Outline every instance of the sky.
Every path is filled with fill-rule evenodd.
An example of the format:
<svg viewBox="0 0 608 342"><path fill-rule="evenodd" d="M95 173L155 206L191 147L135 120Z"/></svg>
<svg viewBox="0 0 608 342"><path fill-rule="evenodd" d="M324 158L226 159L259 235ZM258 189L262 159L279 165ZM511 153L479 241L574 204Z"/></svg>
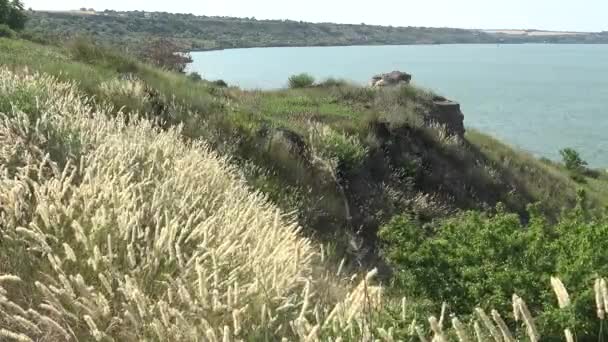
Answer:
<svg viewBox="0 0 608 342"><path fill-rule="evenodd" d="M437 0L298 0L148 0L24 0L25 6L38 10L71 10L83 7L99 9L159 11L214 16L254 17L258 19L286 19L316 22L361 23L383 25L445 27L490 29L539 29L569 31L608 31L608 0Z"/></svg>

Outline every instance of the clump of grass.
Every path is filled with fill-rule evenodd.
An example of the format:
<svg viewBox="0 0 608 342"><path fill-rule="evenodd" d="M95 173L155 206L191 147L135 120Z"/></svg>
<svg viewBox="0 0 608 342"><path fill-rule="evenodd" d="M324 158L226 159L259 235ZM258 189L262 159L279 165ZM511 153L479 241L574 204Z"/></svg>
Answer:
<svg viewBox="0 0 608 342"><path fill-rule="evenodd" d="M311 87L314 85L315 79L312 75L306 73L303 73L299 74L290 76L288 80L288 84L289 88L295 89L298 88L306 88Z"/></svg>
<svg viewBox="0 0 608 342"><path fill-rule="evenodd" d="M132 58L127 55L120 53L109 48L104 47L94 43L92 39L83 37L79 37L70 42L68 46L73 59L86 63L102 65L113 69L122 73L131 73L138 70L137 62Z"/></svg>
<svg viewBox="0 0 608 342"><path fill-rule="evenodd" d="M100 91L109 97L114 96L118 96L137 97L144 98L146 95L145 91L146 87L145 83L139 80L112 79L112 80L101 83L99 87Z"/></svg>
<svg viewBox="0 0 608 342"><path fill-rule="evenodd" d="M367 147L363 145L359 138L342 132L339 132L326 125L318 124L313 127L313 133L311 137L312 144L314 144L324 158L331 160L335 160L340 166L347 168L353 168L359 166L364 160L368 152Z"/></svg>
<svg viewBox="0 0 608 342"><path fill-rule="evenodd" d="M348 102L361 103L369 103L374 100L379 92L377 89L369 87L349 86L345 86L341 87L337 87L332 90L333 95L338 99L344 101Z"/></svg>

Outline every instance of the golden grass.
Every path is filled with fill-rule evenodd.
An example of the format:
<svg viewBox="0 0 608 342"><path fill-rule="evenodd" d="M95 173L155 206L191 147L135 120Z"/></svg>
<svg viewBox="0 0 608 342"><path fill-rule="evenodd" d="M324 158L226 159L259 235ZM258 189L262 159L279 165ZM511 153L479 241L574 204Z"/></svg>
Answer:
<svg viewBox="0 0 608 342"><path fill-rule="evenodd" d="M226 159L215 154L202 142L182 143L179 128L161 132L149 122L133 120L127 125L124 115L110 120L102 108L93 109L73 86L42 75L18 75L2 68L0 72L0 96L14 97L13 89L35 89L40 93L35 110L26 114L15 108L0 119L0 220L2 248L0 254L1 334L8 339L46 341L68 340L125 341L152 340L199 340L204 335L210 340L287 337L314 340L325 327L355 335L363 333L362 315L379 304L380 288L369 285L373 272L343 298L319 299L318 280L312 270L317 254L310 241L301 237L293 217L285 215L259 193L251 192Z"/></svg>

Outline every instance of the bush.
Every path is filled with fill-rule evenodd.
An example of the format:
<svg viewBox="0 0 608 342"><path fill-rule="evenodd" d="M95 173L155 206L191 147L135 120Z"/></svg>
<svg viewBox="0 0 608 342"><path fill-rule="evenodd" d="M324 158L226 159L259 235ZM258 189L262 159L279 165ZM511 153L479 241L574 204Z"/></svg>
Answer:
<svg viewBox="0 0 608 342"><path fill-rule="evenodd" d="M110 68L122 73L131 73L137 71L137 62L132 58L114 50L108 47L96 44L92 38L79 37L69 42L69 50L73 58L76 60L90 64L95 64Z"/></svg>
<svg viewBox="0 0 608 342"><path fill-rule="evenodd" d="M183 73L188 65L192 62L192 58L190 54L181 52L181 50L172 40L162 38L164 39L158 39L149 44L143 51L142 56L144 59L157 66L168 70Z"/></svg>
<svg viewBox="0 0 608 342"><path fill-rule="evenodd" d="M342 79L331 78L327 78L322 82L317 85L320 87L328 88L333 87L341 87L349 85L349 84L346 80Z"/></svg>
<svg viewBox="0 0 608 342"><path fill-rule="evenodd" d="M571 148L565 148L560 151L560 154L562 157L563 162L566 168L570 173L570 177L576 182L581 183L586 183L585 175L593 176L586 167L588 163L582 159L577 151Z"/></svg>
<svg viewBox="0 0 608 342"><path fill-rule="evenodd" d="M4 24L0 24L0 38L14 38L16 35L15 31L12 30L8 25Z"/></svg>
<svg viewBox="0 0 608 342"><path fill-rule="evenodd" d="M361 142L357 137L352 136L336 131L328 126L321 125L317 127L315 137L319 141L313 142L319 150L321 155L326 158L336 160L339 166L348 169L352 169L360 165L364 160L367 155L368 151L366 147Z"/></svg>
<svg viewBox="0 0 608 342"><path fill-rule="evenodd" d="M565 166L569 171L578 172L582 172L588 163L582 159L577 151L571 148L565 148L559 152L562 157L563 162Z"/></svg>
<svg viewBox="0 0 608 342"><path fill-rule="evenodd" d="M188 78L193 81L197 82L202 80L202 76L197 72L192 72L188 74Z"/></svg>
<svg viewBox="0 0 608 342"><path fill-rule="evenodd" d="M313 85L315 81L314 77L309 74L305 73L304 73L296 75L292 75L288 80L289 88L305 88L313 86Z"/></svg>
<svg viewBox="0 0 608 342"><path fill-rule="evenodd" d="M380 230L380 237L383 242L383 253L394 268L396 290L410 291L409 295L418 298L429 298L438 303L446 300L457 313L469 312L471 307L478 305L485 308L495 308L502 312L507 312L511 305L509 300L514 292L526 298L531 310L540 314L538 321L542 326L544 335L556 337L561 334L562 318L554 311L555 300L548 285L552 276L559 275L570 291L577 294L572 300L569 325L578 331L580 337L591 337L598 331L599 322L593 319L593 293L589 291L597 274L604 275L608 273L605 251L608 247L608 216L592 216L583 208L584 194L580 193L579 204L576 208L565 212L557 224L551 224L535 206L529 208L530 222L524 226L517 215L507 213L499 206L495 215L489 215L477 212L469 212L432 226L424 226L408 216L398 216Z"/></svg>
<svg viewBox="0 0 608 342"><path fill-rule="evenodd" d="M228 87L228 85L225 81L220 79L221 80L216 80L212 82L212 84L218 87L224 88Z"/></svg>

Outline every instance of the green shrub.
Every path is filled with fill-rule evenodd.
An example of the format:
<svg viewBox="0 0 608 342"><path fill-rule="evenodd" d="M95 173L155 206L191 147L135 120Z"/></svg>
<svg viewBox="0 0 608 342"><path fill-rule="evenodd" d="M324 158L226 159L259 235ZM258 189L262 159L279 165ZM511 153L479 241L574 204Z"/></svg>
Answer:
<svg viewBox="0 0 608 342"><path fill-rule="evenodd" d="M343 167L349 169L355 168L361 164L367 155L367 149L357 137L351 136L334 130L327 126L322 126L318 131L317 142L313 143L318 146L321 154L326 158L335 160Z"/></svg>
<svg viewBox="0 0 608 342"><path fill-rule="evenodd" d="M560 151L560 154L562 157L563 162L566 168L570 171L579 172L583 170L587 166L587 162L582 159L577 151L571 148L565 148Z"/></svg>
<svg viewBox="0 0 608 342"><path fill-rule="evenodd" d="M349 84L346 80L342 79L330 78L325 79L325 80L318 84L319 87L327 88L334 87L341 87L349 85Z"/></svg>
<svg viewBox="0 0 608 342"><path fill-rule="evenodd" d="M589 173L586 167L588 163L582 159L579 153L575 150L571 148L566 148L559 151L561 156L562 156L562 160L566 168L570 173L570 177L575 181L579 183L586 183L585 174Z"/></svg>
<svg viewBox="0 0 608 342"><path fill-rule="evenodd" d="M290 76L288 80L289 87L294 89L297 88L305 88L313 86L313 85L315 81L314 77L309 74L305 73L301 73L303 74L294 75Z"/></svg>
<svg viewBox="0 0 608 342"><path fill-rule="evenodd" d="M221 88L225 88L229 86L228 85L225 81L220 79L221 80L216 80L211 83L216 86Z"/></svg>
<svg viewBox="0 0 608 342"><path fill-rule="evenodd" d="M578 294L572 298L572 312L568 313L569 326L577 330L579 338L594 336L600 324L594 319L593 294L589 291L596 276L608 274L608 264L605 251L608 246L608 219L606 215L592 216L583 209L584 195L579 193L579 205L575 209L565 212L557 224L552 225L535 206L529 208L530 222L524 226L517 215L507 213L499 206L495 215L473 212L465 213L436 225L426 226L407 216L397 216L380 230L379 236L383 242L383 254L394 268L396 289L409 292L411 297L432 299L437 303L447 301L456 313L470 312L470 308L478 305L488 309L494 308L502 312L509 312L511 295L515 293L525 298L546 336L559 336L562 332L564 316L555 310L555 299L549 285L551 276L559 276L566 285L569 291Z"/></svg>
<svg viewBox="0 0 608 342"><path fill-rule="evenodd" d="M189 79L197 82L202 80L202 76L197 72L192 72L188 74L188 77Z"/></svg>
<svg viewBox="0 0 608 342"><path fill-rule="evenodd" d="M0 24L0 38L14 38L16 35L15 31L12 30L8 25L4 24Z"/></svg>

